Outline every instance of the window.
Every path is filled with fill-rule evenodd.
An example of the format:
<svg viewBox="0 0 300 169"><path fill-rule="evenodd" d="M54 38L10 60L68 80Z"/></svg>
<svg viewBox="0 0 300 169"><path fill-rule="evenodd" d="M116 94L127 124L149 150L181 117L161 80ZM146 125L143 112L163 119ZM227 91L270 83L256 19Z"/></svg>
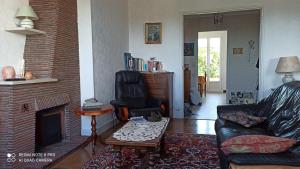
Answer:
<svg viewBox="0 0 300 169"><path fill-rule="evenodd" d="M213 38L202 38L198 39L198 76L204 76L205 72L207 73L208 80L211 81L215 82L220 81L220 62L221 42L221 38L219 37L215 37Z"/></svg>

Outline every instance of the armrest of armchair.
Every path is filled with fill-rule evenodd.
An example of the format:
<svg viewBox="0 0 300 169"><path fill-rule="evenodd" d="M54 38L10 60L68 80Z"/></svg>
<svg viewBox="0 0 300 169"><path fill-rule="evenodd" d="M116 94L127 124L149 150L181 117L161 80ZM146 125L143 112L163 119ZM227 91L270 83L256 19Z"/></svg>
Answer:
<svg viewBox="0 0 300 169"><path fill-rule="evenodd" d="M229 113L235 111L241 111L245 112L249 114L254 114L258 111L259 107L258 104L244 104L240 105L221 105L217 106L217 113L219 118L220 113Z"/></svg>
<svg viewBox="0 0 300 169"><path fill-rule="evenodd" d="M127 104L124 102L117 100L113 100L109 102L111 103L110 104L114 106L115 107L127 107Z"/></svg>
<svg viewBox="0 0 300 169"><path fill-rule="evenodd" d="M163 105L164 100L159 98L158 98L151 97L147 99L147 105L151 107L159 107L162 103Z"/></svg>
<svg viewBox="0 0 300 169"><path fill-rule="evenodd" d="M150 97L147 101L147 105L150 107L160 107L163 112L162 111L163 116L166 110L166 106L165 104L166 100L158 98Z"/></svg>
<svg viewBox="0 0 300 169"><path fill-rule="evenodd" d="M127 121L128 119L129 111L126 103L118 100L113 100L109 102L111 103L110 104L114 106L115 108L115 113L118 120L123 121Z"/></svg>

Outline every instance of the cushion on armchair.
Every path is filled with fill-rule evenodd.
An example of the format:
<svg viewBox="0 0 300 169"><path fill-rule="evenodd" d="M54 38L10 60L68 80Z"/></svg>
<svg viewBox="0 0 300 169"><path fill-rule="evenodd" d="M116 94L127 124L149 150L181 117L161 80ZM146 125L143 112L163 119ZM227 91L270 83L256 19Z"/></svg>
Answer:
<svg viewBox="0 0 300 169"><path fill-rule="evenodd" d="M278 153L283 152L287 150L297 143L297 141L292 139L262 135L242 135L244 136L240 136L234 137L223 142L221 146L221 150L226 154L239 153Z"/></svg>
<svg viewBox="0 0 300 169"><path fill-rule="evenodd" d="M160 107L156 107L154 108L137 109L130 109L129 111L130 117L136 117L143 116L146 120L151 121L160 121L162 116L161 113L162 112L163 112Z"/></svg>

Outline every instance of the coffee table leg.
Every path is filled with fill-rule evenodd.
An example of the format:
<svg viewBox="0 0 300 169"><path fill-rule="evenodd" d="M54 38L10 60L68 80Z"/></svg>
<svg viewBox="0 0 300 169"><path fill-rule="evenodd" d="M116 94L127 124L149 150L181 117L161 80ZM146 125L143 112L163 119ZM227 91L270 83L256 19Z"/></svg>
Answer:
<svg viewBox="0 0 300 169"><path fill-rule="evenodd" d="M116 153L115 163L116 167L114 168L118 169L121 169L122 165L122 160L121 147L114 147L115 155Z"/></svg>
<svg viewBox="0 0 300 169"><path fill-rule="evenodd" d="M150 153L149 156L149 160L148 165L149 169L153 169L154 167L154 157L153 153Z"/></svg>
<svg viewBox="0 0 300 169"><path fill-rule="evenodd" d="M96 127L96 115L95 117L93 114L91 123L92 129L91 128L92 134L92 151L94 155L95 153L95 147L97 138Z"/></svg>
<svg viewBox="0 0 300 169"><path fill-rule="evenodd" d="M165 152L165 135L163 135L161 140L160 147L160 156L164 154Z"/></svg>
<svg viewBox="0 0 300 169"><path fill-rule="evenodd" d="M155 149L151 149L149 152L149 156L148 167L150 169L154 169L154 165L155 155Z"/></svg>

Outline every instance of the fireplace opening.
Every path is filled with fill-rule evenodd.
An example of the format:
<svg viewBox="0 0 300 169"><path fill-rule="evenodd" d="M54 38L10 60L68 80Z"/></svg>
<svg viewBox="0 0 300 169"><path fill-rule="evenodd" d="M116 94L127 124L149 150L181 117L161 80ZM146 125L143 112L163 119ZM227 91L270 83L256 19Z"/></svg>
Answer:
<svg viewBox="0 0 300 169"><path fill-rule="evenodd" d="M63 125L63 116L64 114L63 107L53 107L55 108L51 108L44 110L38 111L36 114L36 150L38 150L46 146L57 143L62 141Z"/></svg>

